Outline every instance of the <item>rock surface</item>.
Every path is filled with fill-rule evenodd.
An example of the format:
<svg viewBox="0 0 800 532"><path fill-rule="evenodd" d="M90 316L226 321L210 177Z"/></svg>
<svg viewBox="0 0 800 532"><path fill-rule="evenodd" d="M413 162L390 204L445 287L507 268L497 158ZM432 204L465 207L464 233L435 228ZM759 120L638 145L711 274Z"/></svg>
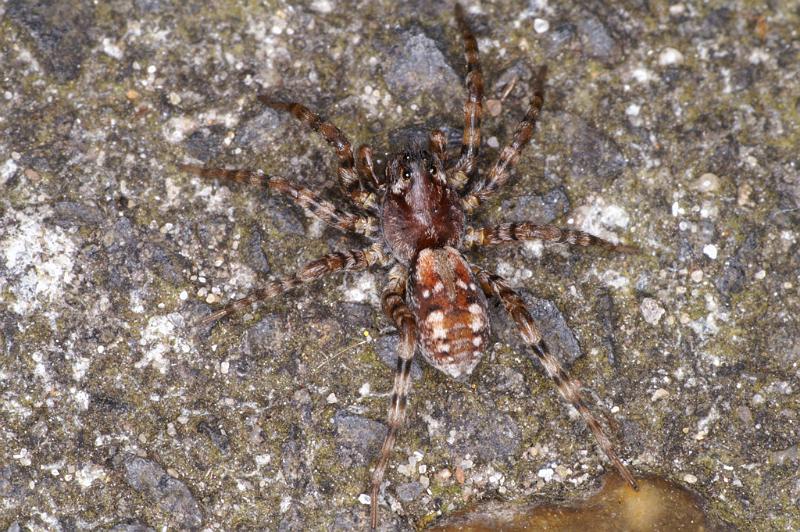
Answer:
<svg viewBox="0 0 800 532"><path fill-rule="evenodd" d="M152 0L106 2L8 0L0 9L0 318L0 529L363 529L368 518L369 462L381 436L391 388L394 331L378 307L386 273L336 275L210 327L195 327L212 309L328 251L367 244L307 218L292 202L259 189L200 178L178 170L181 162L249 168L292 179L341 203L335 184L336 158L327 144L286 115L265 109L254 97L260 93L296 98L334 121L355 144L370 142L379 160L399 133L440 127L457 142L463 119L463 49L450 7L444 4L350 1L174 3ZM800 301L800 213L798 81L800 14L787 3L728 2L723 8L701 3L501 2L464 2L478 39L491 113L485 112L481 168L485 173L525 112L531 74L544 62L550 66L541 124L507 185L475 214L474 225L530 219L578 228L639 246L641 253L619 256L555 245L501 246L468 254L475 263L505 276L536 308L569 371L585 385L594 407L612 417L620 453L639 474L656 474L690 487L705 499L710 518L740 528L799 529ZM382 528L410 530L480 500L547 502L588 494L607 465L587 431L516 340L515 325L494 305L492 340L472 377L461 385L421 364L381 495ZM504 101L501 97L514 75L520 79ZM713 186L697 185L706 174L714 175Z"/></svg>

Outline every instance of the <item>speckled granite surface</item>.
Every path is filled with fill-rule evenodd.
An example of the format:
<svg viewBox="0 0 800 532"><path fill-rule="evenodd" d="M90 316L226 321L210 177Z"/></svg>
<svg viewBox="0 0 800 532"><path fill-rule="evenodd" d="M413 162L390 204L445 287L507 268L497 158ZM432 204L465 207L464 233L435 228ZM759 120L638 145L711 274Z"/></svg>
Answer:
<svg viewBox="0 0 800 532"><path fill-rule="evenodd" d="M175 165L188 162L259 168L335 195L334 157L325 143L254 100L259 91L301 101L335 120L355 143L371 142L381 153L412 132L440 126L456 133L461 126L463 59L450 4L315 1L293 6L275 2L174 2L144 0L90 3L6 0L0 11L0 527L45 530L198 528L345 529L365 526L369 462L380 444L392 375L394 332L377 308L383 272L335 276L195 335L190 325L222 303L331 249L357 247L362 243L308 219L285 199L180 173ZM531 219L574 226L641 246L643 255L619 257L532 244L472 254L478 263L507 277L550 325L549 334L602 409L614 411L621 451L637 472L660 475L689 486L704 498L712 518L740 527L791 529L800 526L798 465L800 200L798 172L800 15L791 2L686 2L503 2L465 4L480 44L490 106L484 130L485 169L524 111L531 71L542 62L550 66L544 115L533 144L520 161L514 182L479 212L476 223ZM495 309L493 344L467 385L454 382L426 367L417 368L408 427L402 432L388 476L382 526L387 529L420 527L477 500L550 501L582 496L595 486L605 464L587 430L567 410L542 372L527 359L507 319ZM520 81L503 104L497 100L515 75Z"/></svg>

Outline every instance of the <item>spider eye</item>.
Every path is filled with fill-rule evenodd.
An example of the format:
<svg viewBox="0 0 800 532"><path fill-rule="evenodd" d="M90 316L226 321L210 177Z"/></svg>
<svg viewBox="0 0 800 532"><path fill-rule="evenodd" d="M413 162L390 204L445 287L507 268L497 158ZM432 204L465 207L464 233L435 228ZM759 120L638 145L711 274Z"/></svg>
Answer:
<svg viewBox="0 0 800 532"><path fill-rule="evenodd" d="M437 173L437 169L435 165L434 164L430 164L428 168L428 172L430 175L434 175Z"/></svg>
<svg viewBox="0 0 800 532"><path fill-rule="evenodd" d="M410 170L407 169L403 171L403 178L408 179L412 178L411 177L411 173Z"/></svg>

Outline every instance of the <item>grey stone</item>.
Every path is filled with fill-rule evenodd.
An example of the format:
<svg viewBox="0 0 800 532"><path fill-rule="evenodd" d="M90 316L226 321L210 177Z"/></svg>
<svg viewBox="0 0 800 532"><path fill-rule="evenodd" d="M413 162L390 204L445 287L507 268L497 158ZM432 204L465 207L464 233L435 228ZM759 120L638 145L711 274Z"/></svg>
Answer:
<svg viewBox="0 0 800 532"><path fill-rule="evenodd" d="M54 207L55 218L54 221L57 225L64 227L89 225L90 226L96 226L103 222L105 218L101 211L94 205L66 201L57 203Z"/></svg>
<svg viewBox="0 0 800 532"><path fill-rule="evenodd" d="M418 482L409 482L398 485L395 490L398 498L399 499L404 502L409 502L415 500L423 493L424 489L422 485Z"/></svg>
<svg viewBox="0 0 800 532"><path fill-rule="evenodd" d="M432 39L423 33L419 32L404 32L398 34L389 52L387 68L384 74L384 78L392 93L401 100L410 101L422 94L452 94L455 88L460 88L463 82L446 60L444 56Z"/></svg>
<svg viewBox="0 0 800 532"><path fill-rule="evenodd" d="M270 269L265 250L264 235L260 229L253 229L244 243L243 256L245 263L256 272L263 274L269 273Z"/></svg>
<svg viewBox="0 0 800 532"><path fill-rule="evenodd" d="M579 34L582 42L582 49L584 54L589 57L607 61L611 60L619 52L617 44L610 34L609 31L599 19L593 16L587 16L579 21L577 25Z"/></svg>
<svg viewBox="0 0 800 532"><path fill-rule="evenodd" d="M343 467L347 468L357 465L366 465L376 456L388 431L387 427L383 424L339 409L334 416L333 421L337 446L337 455L342 462Z"/></svg>
<svg viewBox="0 0 800 532"><path fill-rule="evenodd" d="M521 431L517 422L509 415L498 410L497 405L488 398L459 392L447 397L447 403L442 407L444 431L450 435L448 440L449 448L459 457L470 456L484 462L505 461L512 460L516 455L519 448Z"/></svg>
<svg viewBox="0 0 800 532"><path fill-rule="evenodd" d="M575 115L567 113L558 113L548 120L544 127L553 132L553 137L568 148L570 154L568 158L572 177L587 180L587 186L598 187L609 182L619 175L627 165L626 159L620 148L615 141L600 129L591 125L581 118Z"/></svg>
<svg viewBox="0 0 800 532"><path fill-rule="evenodd" d="M38 60L42 62L49 74L55 77L58 82L62 83L74 80L79 76L81 66L93 41L94 10L87 4L79 3L73 4L49 0L10 0L6 6L6 13L10 20L21 26L34 42Z"/></svg>
<svg viewBox="0 0 800 532"><path fill-rule="evenodd" d="M118 524L111 528L111 532L155 532L154 529L145 525L137 523L128 523L124 524Z"/></svg>
<svg viewBox="0 0 800 532"><path fill-rule="evenodd" d="M216 158L221 154L224 147L223 142L228 129L223 126L219 125L212 125L198 128L187 137L184 143L185 153L190 156L203 162L208 162Z"/></svg>
<svg viewBox="0 0 800 532"><path fill-rule="evenodd" d="M134 456L123 459L124 477L126 482L135 490L143 493L147 498L158 506L168 520L178 526L191 528L200 526L204 520L197 501L183 482L168 475L164 469L155 462Z"/></svg>

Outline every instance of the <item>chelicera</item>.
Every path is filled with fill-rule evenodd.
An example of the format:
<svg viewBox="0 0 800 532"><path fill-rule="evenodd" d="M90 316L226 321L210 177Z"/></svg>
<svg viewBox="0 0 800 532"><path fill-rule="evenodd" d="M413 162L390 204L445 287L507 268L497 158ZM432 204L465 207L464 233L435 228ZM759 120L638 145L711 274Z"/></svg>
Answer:
<svg viewBox="0 0 800 532"><path fill-rule="evenodd" d="M476 173L481 140L480 128L483 104L483 79L476 40L466 22L462 8L456 4L455 17L465 45L467 101L464 105L465 125L459 154L450 159L445 135L440 129L430 133L427 145L415 144L387 157L384 172L377 171L370 146L362 145L355 151L343 131L299 103L281 103L263 94L257 98L271 108L288 112L305 125L320 134L335 150L338 157L338 183L352 204L348 209L336 207L311 190L286 180L247 169L224 169L182 164L181 169L206 177L246 183L284 194L322 221L343 231L356 234L372 243L366 248L331 253L304 265L297 273L271 280L248 296L224 306L201 321L206 325L298 286L336 272L380 267L389 269L387 284L382 293L382 309L401 334L388 418L389 429L372 474L371 499L371 526L378 526L378 495L396 438L405 416L411 381L410 370L416 352L431 365L454 379L467 379L482 357L490 332L486 298L497 298L516 324L525 342L563 396L580 414L608 459L633 488L637 483L619 457L608 436L582 396L580 384L570 376L549 349L521 297L500 277L469 262L464 252L503 243L538 240L581 246L595 246L618 252L630 252L636 248L612 243L584 232L528 222L506 223L490 227L467 226L466 217L506 184L523 148L528 144L543 105L546 67L539 68L532 86L532 96L526 113L494 164L485 173Z"/></svg>

